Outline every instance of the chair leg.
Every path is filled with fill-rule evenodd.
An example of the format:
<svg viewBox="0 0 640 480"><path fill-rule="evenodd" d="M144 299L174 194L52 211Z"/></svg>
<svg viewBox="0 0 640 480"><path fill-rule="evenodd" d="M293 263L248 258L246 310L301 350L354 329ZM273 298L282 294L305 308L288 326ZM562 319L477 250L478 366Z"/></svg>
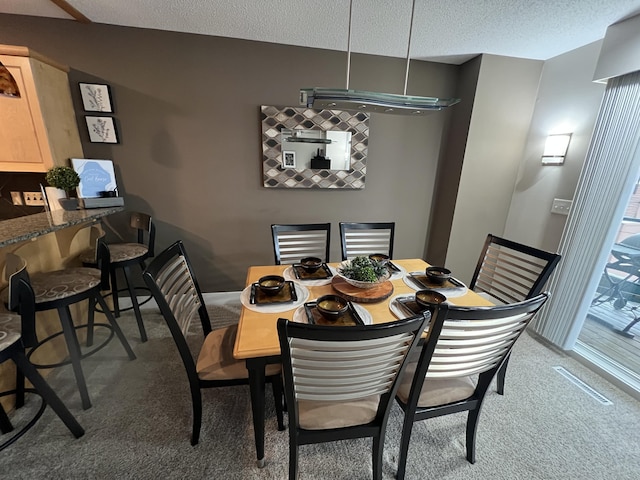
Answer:
<svg viewBox="0 0 640 480"><path fill-rule="evenodd" d="M27 359L23 351L19 351L12 357L17 366L29 380L36 390L41 395L44 400L54 411L76 438L79 438L85 434L84 430L60 399L32 364Z"/></svg>
<svg viewBox="0 0 640 480"><path fill-rule="evenodd" d="M476 444L476 436L479 417L480 411L480 405L475 409L469 411L467 422L466 435L466 439L467 459L471 464L475 464Z"/></svg>
<svg viewBox="0 0 640 480"><path fill-rule="evenodd" d="M409 412L405 411L405 415L401 437L398 465L396 477L399 480L404 480L406 471L406 465L408 453L408 449L413 426L413 416L409 414Z"/></svg>
<svg viewBox="0 0 640 480"><path fill-rule="evenodd" d="M113 307L113 313L116 318L120 318L120 313L118 292L117 277L117 269L112 268L110 272L111 282L111 287Z"/></svg>
<svg viewBox="0 0 640 480"><path fill-rule="evenodd" d="M143 322L135 290L131 281L131 275L130 268L127 266L123 267L125 279L130 296L133 308L141 337L141 342L147 342L147 336L145 328Z"/></svg>
<svg viewBox="0 0 640 480"><path fill-rule="evenodd" d="M15 404L15 408L20 408L24 406L25 398L25 380L24 375L20 369L16 369L16 383Z"/></svg>
<svg viewBox="0 0 640 480"><path fill-rule="evenodd" d="M383 437L382 432L378 432L378 434L373 437L372 456L373 478L375 480L381 480L382 476L383 450Z"/></svg>
<svg viewBox="0 0 640 480"><path fill-rule="evenodd" d="M93 345L94 335L95 311L96 301L94 298L90 298L89 301L88 312L87 331L86 342L86 346L89 347Z"/></svg>
<svg viewBox="0 0 640 480"><path fill-rule="evenodd" d="M292 431L290 434L289 451L289 480L297 480L298 476L298 447L297 440L295 436L295 432Z"/></svg>
<svg viewBox="0 0 640 480"><path fill-rule="evenodd" d="M0 431L3 435L4 434L11 432L14 428L9 419L4 409L0 403Z"/></svg>
<svg viewBox="0 0 640 480"><path fill-rule="evenodd" d="M498 371L497 376L497 391L500 395L504 395L504 387L506 372L510 355L510 353L505 359L503 364Z"/></svg>
<svg viewBox="0 0 640 480"><path fill-rule="evenodd" d="M116 320L114 315L109 309L102 295L98 292L95 297L95 299L103 310L105 316L106 316L114 331L124 348L129 357L130 360L135 360L136 356L132 350L125 336L119 326Z"/></svg>
<svg viewBox="0 0 640 480"><path fill-rule="evenodd" d="M191 445L194 446L199 442L199 437L201 429L202 411L202 404L201 391L199 387L195 385L191 387L191 391L193 410L193 421L191 441Z"/></svg>
<svg viewBox="0 0 640 480"><path fill-rule="evenodd" d="M88 392L81 364L81 352L79 343L68 306L58 307L58 312L63 330L72 365L82 402L83 409L87 409L91 407L91 403Z"/></svg>
<svg viewBox="0 0 640 480"><path fill-rule="evenodd" d="M276 416L277 416L278 430L281 431L285 430L283 414L283 392L282 377L278 375L272 378L272 387L275 404Z"/></svg>

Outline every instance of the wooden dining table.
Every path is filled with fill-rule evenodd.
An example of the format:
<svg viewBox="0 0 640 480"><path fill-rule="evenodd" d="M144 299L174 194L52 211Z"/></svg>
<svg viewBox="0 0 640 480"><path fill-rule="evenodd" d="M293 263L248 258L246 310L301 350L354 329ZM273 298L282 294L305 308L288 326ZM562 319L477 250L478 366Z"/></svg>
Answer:
<svg viewBox="0 0 640 480"><path fill-rule="evenodd" d="M248 371L257 460L258 467L263 467L265 463L264 453L265 393L265 369L267 364L280 362L280 349L276 325L279 318L292 319L299 304L292 305L291 309L279 312L261 311L257 308L247 308L243 303L233 354L235 358L245 360ZM357 303L367 310L373 323L382 323L398 320L390 308L390 301L400 294L411 294L417 290L409 286L402 277L408 272L422 272L430 265L422 259L392 260L402 271L390 279L393 289L392 294L380 301L373 303ZM262 277L268 275L282 275L290 265L271 265L267 266L251 266L248 270L246 282L247 288ZM449 299L450 303L461 306L491 306L492 303L470 290L463 294ZM313 286L301 279L299 283L309 291L307 303L325 294L336 293L331 284ZM328 264L334 269L340 264Z"/></svg>

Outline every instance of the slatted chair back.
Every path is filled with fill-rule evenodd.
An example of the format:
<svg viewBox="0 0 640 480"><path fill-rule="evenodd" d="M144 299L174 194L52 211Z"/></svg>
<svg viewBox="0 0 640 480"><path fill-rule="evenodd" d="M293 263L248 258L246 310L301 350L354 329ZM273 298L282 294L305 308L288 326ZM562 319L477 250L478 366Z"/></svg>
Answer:
<svg viewBox="0 0 640 480"><path fill-rule="evenodd" d="M331 223L321 223L319 224L275 224L271 225L274 252L275 262L277 265L298 263L303 257L315 257L320 258L325 262L329 262Z"/></svg>
<svg viewBox="0 0 640 480"><path fill-rule="evenodd" d="M349 260L357 256L367 256L374 253L381 253L393 258L395 222L360 223L350 222L339 222L340 232L342 256L342 260Z"/></svg>
<svg viewBox="0 0 640 480"><path fill-rule="evenodd" d="M549 252L515 242L489 234L487 238L470 284L470 288L496 303L508 304L521 301L538 295L543 289L550 276L561 258L559 254Z"/></svg>
<svg viewBox="0 0 640 480"><path fill-rule="evenodd" d="M199 317L205 335L211 332L211 324L201 292L196 279L192 272L191 266L182 242L178 241L160 254L146 269L143 276L155 299L178 345L179 349L186 346L184 338L187 334L194 318Z"/></svg>
<svg viewBox="0 0 640 480"><path fill-rule="evenodd" d="M509 356L513 345L548 298L548 293L543 293L522 302L492 307L459 307L442 304L435 308L428 331L428 338L417 357L413 358L399 387L397 398L399 404L405 413L398 464L397 479L404 479L409 443L414 422L468 410L466 437L467 458L470 463L475 463L475 448L477 427L481 406L491 381Z"/></svg>
<svg viewBox="0 0 640 480"><path fill-rule="evenodd" d="M405 369L406 359L417 343L429 317L429 313L425 315L385 324L350 327L321 326L296 323L280 318L277 325L282 357L285 392L289 415L289 438L290 442L289 479L296 479L298 472L298 445L326 442L352 438L373 437L373 477L378 480L382 474L382 453L385 432L391 404L397 390L398 380Z"/></svg>

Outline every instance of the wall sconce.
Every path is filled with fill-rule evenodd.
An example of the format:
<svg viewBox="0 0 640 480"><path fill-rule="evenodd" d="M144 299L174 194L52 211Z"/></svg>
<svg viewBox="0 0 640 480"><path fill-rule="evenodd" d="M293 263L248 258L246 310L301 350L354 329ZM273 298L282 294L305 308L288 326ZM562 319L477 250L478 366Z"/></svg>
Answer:
<svg viewBox="0 0 640 480"><path fill-rule="evenodd" d="M571 136L571 134L552 134L547 137L544 150L542 157L542 165L562 165L564 162Z"/></svg>
<svg viewBox="0 0 640 480"><path fill-rule="evenodd" d="M0 61L0 95L16 97L20 97L20 94L18 86L14 78L6 67Z"/></svg>

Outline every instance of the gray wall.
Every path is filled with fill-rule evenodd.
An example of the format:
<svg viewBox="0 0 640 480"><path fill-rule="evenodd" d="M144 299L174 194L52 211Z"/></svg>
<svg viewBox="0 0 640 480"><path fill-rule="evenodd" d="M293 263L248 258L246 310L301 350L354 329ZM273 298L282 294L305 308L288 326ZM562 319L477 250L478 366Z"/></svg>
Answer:
<svg viewBox="0 0 640 480"><path fill-rule="evenodd" d="M504 232L506 237L552 251L557 251L567 216L550 213L553 198L572 199L586 155L596 119L605 89L605 84L593 83L592 78L600 50L601 40L546 61L543 69L537 102L522 160ZM572 136L564 166L541 166L541 156L548 133L571 132Z"/></svg>
<svg viewBox="0 0 640 480"><path fill-rule="evenodd" d="M470 282L482 246L488 233L502 235L531 119L535 106L536 95L543 62L490 55L483 55L481 62L461 175L446 260L447 267L456 273L459 278L466 282Z"/></svg>
<svg viewBox="0 0 640 480"><path fill-rule="evenodd" d="M85 158L113 159L119 186L125 197L127 208L151 213L157 222L159 250L177 239L185 240L204 291L237 290L243 286L248 265L273 263L270 223L332 222L335 227L332 238L332 260L339 260L338 221L395 221L397 225L395 252L397 257L422 257L429 234L428 226L441 143L451 112L439 112L421 119L398 116L372 115L365 191L274 190L262 188L259 105L296 105L300 86L345 86L346 53L212 37L93 24L83 25L69 21L30 17L0 15L0 43L27 46L71 67L72 92L76 105L80 105L75 81L99 81L111 85L121 145L89 144L81 108L77 111ZM355 55L352 59L351 87L401 93L404 79L404 60L400 59ZM412 62L408 94L455 97L459 67L425 62Z"/></svg>

